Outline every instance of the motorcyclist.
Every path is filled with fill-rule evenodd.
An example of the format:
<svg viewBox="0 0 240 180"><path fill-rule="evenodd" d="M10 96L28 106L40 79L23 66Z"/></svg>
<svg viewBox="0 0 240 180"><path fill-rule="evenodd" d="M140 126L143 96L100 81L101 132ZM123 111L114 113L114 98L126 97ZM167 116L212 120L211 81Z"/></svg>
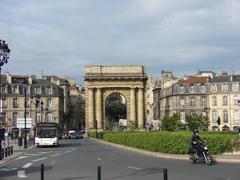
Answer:
<svg viewBox="0 0 240 180"><path fill-rule="evenodd" d="M200 138L199 133L199 131L198 130L194 130L191 138L191 148L190 155L192 151L193 152L197 152L197 154L200 158L203 151L202 143L203 145L204 141Z"/></svg>

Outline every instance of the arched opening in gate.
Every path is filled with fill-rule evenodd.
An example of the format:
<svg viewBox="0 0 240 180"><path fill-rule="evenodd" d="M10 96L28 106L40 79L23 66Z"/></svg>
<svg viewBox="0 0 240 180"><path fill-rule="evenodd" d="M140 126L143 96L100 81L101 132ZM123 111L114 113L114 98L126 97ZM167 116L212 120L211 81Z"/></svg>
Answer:
<svg viewBox="0 0 240 180"><path fill-rule="evenodd" d="M106 130L118 130L119 128L119 121L120 119L123 120L127 119L127 114L126 99L122 94L118 93L113 93L106 98L105 103L105 126Z"/></svg>

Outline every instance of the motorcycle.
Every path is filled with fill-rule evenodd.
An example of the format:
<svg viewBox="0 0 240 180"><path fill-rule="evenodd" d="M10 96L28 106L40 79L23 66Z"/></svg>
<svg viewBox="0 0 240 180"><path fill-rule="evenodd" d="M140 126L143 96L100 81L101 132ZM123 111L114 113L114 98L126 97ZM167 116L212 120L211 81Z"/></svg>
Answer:
<svg viewBox="0 0 240 180"><path fill-rule="evenodd" d="M208 147L205 145L204 144L200 144L201 151L199 152L201 152L198 156L197 152L198 151L192 148L190 148L189 153L189 159L192 164L199 162L204 162L208 165L214 164L213 163L214 161L212 157L209 153L208 151Z"/></svg>

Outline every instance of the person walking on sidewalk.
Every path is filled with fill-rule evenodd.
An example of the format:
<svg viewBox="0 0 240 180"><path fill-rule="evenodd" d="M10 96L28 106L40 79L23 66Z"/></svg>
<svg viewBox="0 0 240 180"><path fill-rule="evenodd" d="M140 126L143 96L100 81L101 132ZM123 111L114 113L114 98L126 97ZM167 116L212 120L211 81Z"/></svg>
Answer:
<svg viewBox="0 0 240 180"><path fill-rule="evenodd" d="M22 144L22 137L20 135L18 138L18 145L21 150Z"/></svg>

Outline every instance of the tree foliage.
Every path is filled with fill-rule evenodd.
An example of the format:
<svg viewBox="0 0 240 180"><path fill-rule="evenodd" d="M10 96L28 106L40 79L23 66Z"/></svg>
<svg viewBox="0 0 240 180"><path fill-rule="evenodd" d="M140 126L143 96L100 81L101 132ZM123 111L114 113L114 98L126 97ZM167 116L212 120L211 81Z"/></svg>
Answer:
<svg viewBox="0 0 240 180"><path fill-rule="evenodd" d="M110 102L106 104L106 114L111 121L116 122L120 119L118 118L125 118L122 116L125 116L126 112L126 106L119 101L120 100L116 100L114 101L110 101Z"/></svg>
<svg viewBox="0 0 240 180"><path fill-rule="evenodd" d="M181 125L179 122L180 116L180 114L178 113L174 113L171 117L167 118L169 117L164 117L162 121L162 125L164 130L171 131L176 131L180 129Z"/></svg>
<svg viewBox="0 0 240 180"><path fill-rule="evenodd" d="M209 123L208 118L202 115L203 114L199 115L195 113L193 114L187 115L186 118L186 122L189 129L190 130L198 129L203 130L207 130L209 125Z"/></svg>

